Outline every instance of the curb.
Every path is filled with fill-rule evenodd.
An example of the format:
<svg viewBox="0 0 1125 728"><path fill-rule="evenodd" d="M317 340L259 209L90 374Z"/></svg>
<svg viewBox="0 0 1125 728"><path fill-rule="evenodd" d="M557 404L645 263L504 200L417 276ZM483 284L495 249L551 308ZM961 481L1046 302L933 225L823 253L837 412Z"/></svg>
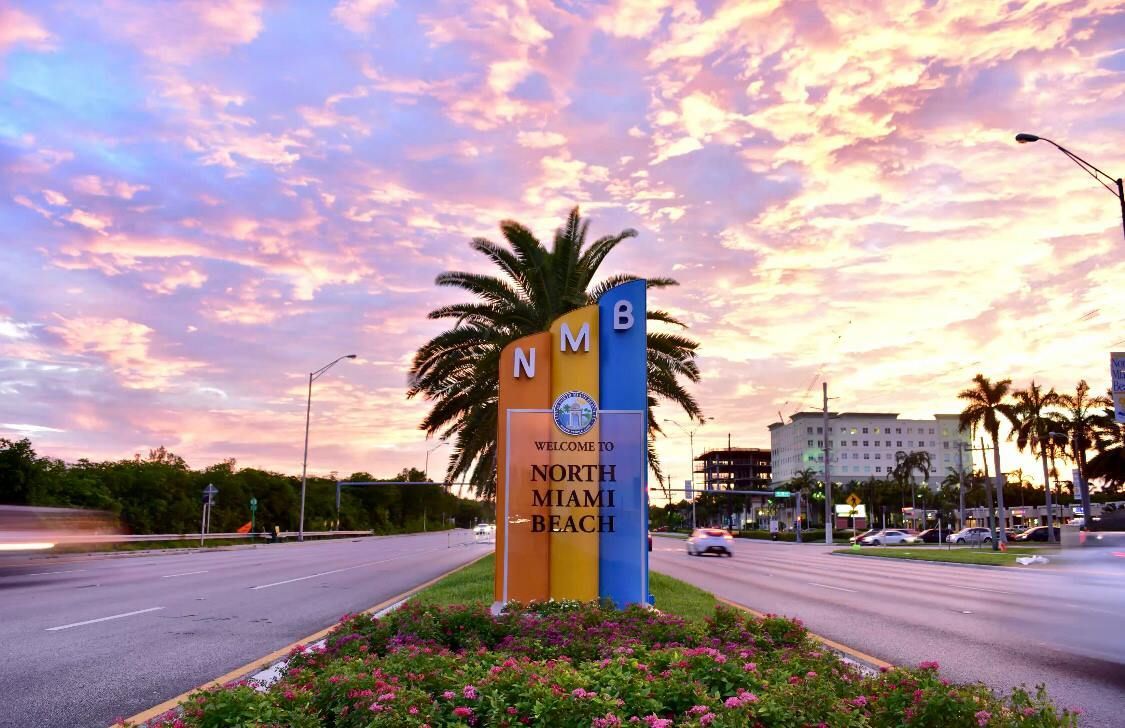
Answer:
<svg viewBox="0 0 1125 728"><path fill-rule="evenodd" d="M869 673L877 673L884 669L891 669L895 665L881 659L812 632L808 632L809 636L840 656L846 661ZM767 614L720 596L715 595L716 601L728 606L747 612L759 618L765 618Z"/></svg>
<svg viewBox="0 0 1125 728"><path fill-rule="evenodd" d="M175 709L191 695L199 691L221 686L277 668L279 663L285 662L285 657L295 649L322 640L338 627L339 621L330 626L304 638L291 643L264 656L132 716L117 721L109 727L128 725L143 726L149 721ZM359 613L365 615L393 610L424 589L449 576L472 565L488 556L490 552L486 553L439 575L408 590L381 602Z"/></svg>

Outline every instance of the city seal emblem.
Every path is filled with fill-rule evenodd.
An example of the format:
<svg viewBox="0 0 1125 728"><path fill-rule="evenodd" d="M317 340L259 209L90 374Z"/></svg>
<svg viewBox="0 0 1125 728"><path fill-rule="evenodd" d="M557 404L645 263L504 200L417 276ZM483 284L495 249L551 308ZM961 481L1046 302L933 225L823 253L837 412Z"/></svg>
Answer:
<svg viewBox="0 0 1125 728"><path fill-rule="evenodd" d="M575 390L563 393L555 401L552 408L554 421L559 430L568 435L575 436L580 436L590 431L596 422L597 418L597 405L593 398L583 392Z"/></svg>

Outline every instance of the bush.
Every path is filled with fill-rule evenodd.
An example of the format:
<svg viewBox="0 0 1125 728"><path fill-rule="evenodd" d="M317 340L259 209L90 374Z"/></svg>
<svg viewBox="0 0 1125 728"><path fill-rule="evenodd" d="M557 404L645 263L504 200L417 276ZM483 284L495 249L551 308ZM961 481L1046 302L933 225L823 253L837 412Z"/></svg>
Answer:
<svg viewBox="0 0 1125 728"><path fill-rule="evenodd" d="M743 530L734 533L736 537L743 538L771 540L773 535L769 530ZM825 529L804 529L802 532L802 540L805 542L823 541L825 537ZM791 530L777 532L777 541L796 542L796 537L795 532Z"/></svg>
<svg viewBox="0 0 1125 728"><path fill-rule="evenodd" d="M514 608L495 619L481 606L444 608L412 604L377 621L363 615L345 619L317 652L293 654L284 678L263 693L242 684L196 693L187 701L181 718L166 717L152 724L164 728L259 725L349 728L403 727L536 726L597 728L694 726L715 728L831 726L835 727L928 726L1073 726L1074 715L1056 712L1041 689L1035 698L1020 690L1004 701L981 685L952 685L941 679L934 664L865 677L811 640L800 623L773 616L758 618L721 607L707 623L696 623L634 607L622 612L594 604L556 603L536 608Z"/></svg>

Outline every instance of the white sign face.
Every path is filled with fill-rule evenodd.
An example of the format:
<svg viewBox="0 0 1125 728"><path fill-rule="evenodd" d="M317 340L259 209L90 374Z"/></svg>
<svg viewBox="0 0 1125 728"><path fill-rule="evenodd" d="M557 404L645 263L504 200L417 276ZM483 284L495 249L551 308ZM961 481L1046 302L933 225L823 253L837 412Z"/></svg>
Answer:
<svg viewBox="0 0 1125 728"><path fill-rule="evenodd" d="M844 504L837 504L835 507L836 516L847 518L867 518L866 504L860 504L854 507Z"/></svg>
<svg viewBox="0 0 1125 728"><path fill-rule="evenodd" d="M1111 357L1111 386L1115 416L1115 420L1119 423L1125 423L1125 352L1112 352Z"/></svg>

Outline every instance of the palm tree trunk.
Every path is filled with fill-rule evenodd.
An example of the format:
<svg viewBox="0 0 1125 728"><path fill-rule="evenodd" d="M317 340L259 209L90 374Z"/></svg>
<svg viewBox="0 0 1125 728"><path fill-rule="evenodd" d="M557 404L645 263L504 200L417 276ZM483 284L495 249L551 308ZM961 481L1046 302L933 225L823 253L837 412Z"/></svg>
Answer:
<svg viewBox="0 0 1125 728"><path fill-rule="evenodd" d="M1055 543L1054 534L1052 500L1046 449L1040 440L1041 457L1043 469L1047 515L1046 524L1048 528L1048 543Z"/></svg>
<svg viewBox="0 0 1125 728"><path fill-rule="evenodd" d="M997 504L997 516L999 524L998 535L998 542L1007 544L1007 538L1005 529L1006 523L1006 518L1003 489L1004 481L1004 476L1001 470L998 440L998 433L993 434L994 450L994 463L996 474ZM994 542L994 548L998 548L998 544Z"/></svg>

